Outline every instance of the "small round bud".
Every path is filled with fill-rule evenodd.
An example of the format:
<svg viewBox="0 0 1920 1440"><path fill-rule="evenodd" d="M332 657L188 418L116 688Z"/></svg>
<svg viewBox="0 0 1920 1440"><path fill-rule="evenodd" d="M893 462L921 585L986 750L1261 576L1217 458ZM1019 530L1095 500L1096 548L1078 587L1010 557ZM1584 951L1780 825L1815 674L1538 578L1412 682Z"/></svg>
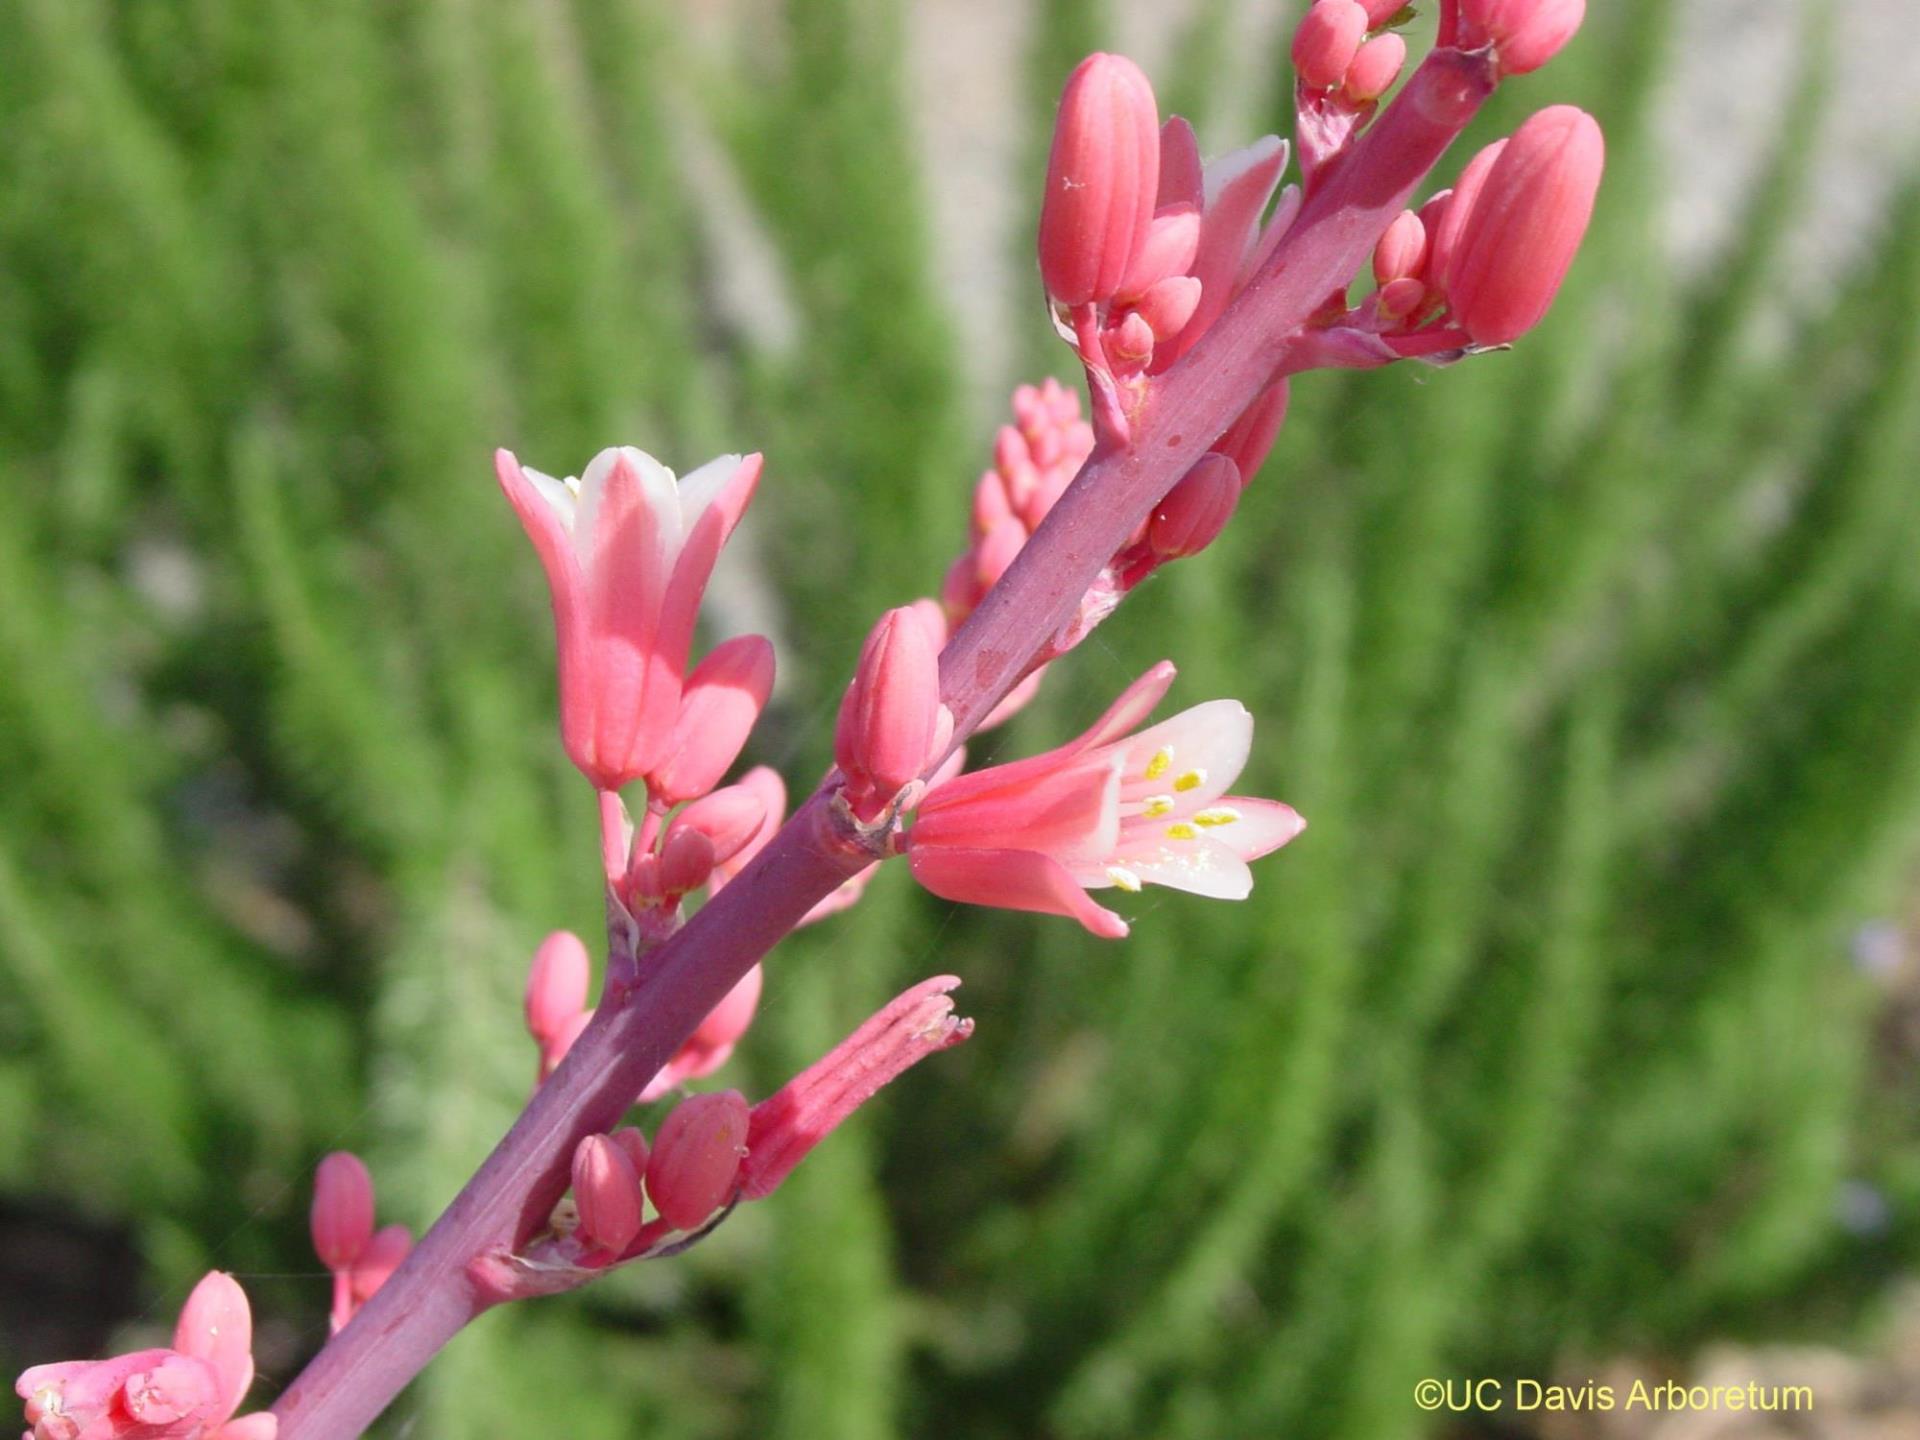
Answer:
<svg viewBox="0 0 1920 1440"><path fill-rule="evenodd" d="M1426 259L1428 246L1426 230L1419 216L1410 211L1403 211L1388 227L1375 247L1373 259L1373 272L1377 285L1384 286L1397 279L1419 276Z"/></svg>

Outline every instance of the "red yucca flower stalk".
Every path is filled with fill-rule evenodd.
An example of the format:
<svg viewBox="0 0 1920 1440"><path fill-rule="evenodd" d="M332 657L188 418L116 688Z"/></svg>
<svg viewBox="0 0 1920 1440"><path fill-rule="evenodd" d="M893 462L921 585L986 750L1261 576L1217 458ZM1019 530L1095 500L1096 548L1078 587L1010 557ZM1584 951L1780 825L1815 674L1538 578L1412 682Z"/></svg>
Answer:
<svg viewBox="0 0 1920 1440"><path fill-rule="evenodd" d="M844 1119L905 1069L971 1034L941 975L884 1004L832 1052L757 1106L736 1090L686 1091L725 1064L780 971L761 962L785 934L852 904L883 861L903 854L920 885L949 900L1074 917L1099 936L1124 937L1128 899L1149 883L1225 901L1250 893L1250 862L1296 838L1305 822L1278 801L1227 794L1252 752L1253 719L1236 700L1213 700L1141 730L1174 676L1170 662L1148 671L1080 738L1036 757L965 774L967 737L1012 712L1148 574L1204 551L1229 524L1285 421L1291 378L1315 368L1454 363L1517 340L1544 316L1580 244L1600 179L1603 143L1592 119L1564 105L1544 110L1417 207L1414 193L1502 78L1534 71L1570 40L1582 16L1580 0L1441 0L1438 44L1411 68L1399 0L1314 0L1295 33L1295 131L1205 161L1185 120L1161 117L1147 76L1123 57L1092 55L1067 79L1048 163L1037 249L1047 314L1085 367L1091 419L1064 386L1021 387L971 499L965 549L941 581L874 621L838 713L832 771L789 816L785 783L762 767L725 784L773 687L774 647L758 635L729 638L689 669L697 611L720 549L744 518L762 472L759 455L727 455L682 477L632 446L602 450L576 479L553 479L500 451L496 474L545 571L554 612L562 746L597 794L609 936L597 1003L586 944L557 931L534 954L524 998L537 1084L518 1122L418 1245L402 1226L375 1230L374 1181L357 1157L329 1155L315 1173L312 1240L333 1281L333 1338L266 1414L233 1418L251 1375L247 1302L228 1276L210 1275L188 1304L172 1349L34 1367L17 1381L32 1439L345 1440L363 1430L451 1336L490 1305L575 1288L616 1266L673 1254L709 1234L739 1204L764 1199ZM650 1132L628 1120L635 1105L673 1103Z"/></svg>

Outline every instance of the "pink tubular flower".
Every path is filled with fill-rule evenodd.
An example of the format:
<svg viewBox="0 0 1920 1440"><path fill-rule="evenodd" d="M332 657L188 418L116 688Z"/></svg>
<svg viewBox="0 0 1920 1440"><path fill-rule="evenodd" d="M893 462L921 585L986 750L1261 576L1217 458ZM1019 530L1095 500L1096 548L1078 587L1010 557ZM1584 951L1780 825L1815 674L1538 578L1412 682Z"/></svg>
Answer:
<svg viewBox="0 0 1920 1440"><path fill-rule="evenodd" d="M661 1125L651 1150L645 1179L646 1191L663 1220L680 1230L695 1230L733 1196L745 1148L749 1110L743 1097L735 1090L694 1096L680 1104Z"/></svg>
<svg viewBox="0 0 1920 1440"><path fill-rule="evenodd" d="M919 984L893 1000L832 1051L751 1111L747 1137L747 1156L739 1172L739 1194L748 1201L770 1195L802 1159L858 1107L920 1059L963 1042L972 1033L973 1021L954 1016L950 992L961 984L955 976L939 976Z"/></svg>
<svg viewBox="0 0 1920 1440"><path fill-rule="evenodd" d="M1020 762L963 775L929 790L907 839L911 870L921 885L948 900L1072 916L1096 934L1113 939L1127 934L1127 923L1086 896L1086 890L1114 886L1133 893L1149 882L1216 898L1244 898L1252 886L1246 862L1280 847L1300 833L1304 823L1290 806L1224 794L1245 763L1251 742L1251 717L1235 700L1205 703L1132 736L1126 733L1145 719L1173 681L1174 666L1162 661L1129 687L1091 729L1066 747Z"/></svg>
<svg viewBox="0 0 1920 1440"><path fill-rule="evenodd" d="M938 651L945 635L931 633L915 606L891 609L876 623L863 647L854 677L843 698L835 734L835 760L844 778L843 795L853 814L862 821L873 822L946 746L952 734L952 716L939 701Z"/></svg>
<svg viewBox="0 0 1920 1440"><path fill-rule="evenodd" d="M495 456L499 480L548 573L558 643L563 742L573 763L602 791L614 791L667 761L698 604L719 552L750 501L761 467L761 456L722 456L679 480L652 457L627 446L600 452L577 482L525 469L504 449Z"/></svg>
<svg viewBox="0 0 1920 1440"><path fill-rule="evenodd" d="M1444 288L1453 321L1482 346L1508 343L1536 325L1550 306L1586 233L1604 163L1604 142L1594 118L1572 106L1553 106L1527 120L1499 152L1461 224ZM1452 222L1460 202L1457 195L1442 227Z"/></svg>
<svg viewBox="0 0 1920 1440"><path fill-rule="evenodd" d="M1159 155L1157 109L1150 83L1134 63L1122 57L1095 53L1074 70L1063 90L1052 143L1039 232L1040 267L1046 291L1060 305L1073 306L1103 301L1116 293L1136 254L1145 246L1157 191Z"/></svg>
<svg viewBox="0 0 1920 1440"><path fill-rule="evenodd" d="M271 1440L277 1427L270 1413L231 1419L253 1378L250 1311L243 1291L229 1275L212 1271L195 1287L180 1315L172 1349L151 1349L100 1361L65 1362L33 1367L20 1374L14 1389L24 1402L28 1431L23 1440L257 1440Z"/></svg>

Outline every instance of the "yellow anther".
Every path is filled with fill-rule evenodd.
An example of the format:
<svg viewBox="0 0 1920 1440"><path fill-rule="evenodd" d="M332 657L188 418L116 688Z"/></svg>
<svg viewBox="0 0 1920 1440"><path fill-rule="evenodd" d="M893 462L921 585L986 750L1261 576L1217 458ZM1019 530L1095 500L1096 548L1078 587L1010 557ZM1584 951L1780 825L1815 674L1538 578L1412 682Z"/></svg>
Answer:
<svg viewBox="0 0 1920 1440"><path fill-rule="evenodd" d="M1204 784L1208 775L1204 769L1196 768L1183 773L1174 781L1174 788L1178 791L1189 791L1197 788Z"/></svg>
<svg viewBox="0 0 1920 1440"><path fill-rule="evenodd" d="M1214 827L1228 825L1242 818L1240 812L1229 806L1219 806L1204 809L1194 814L1193 821L1202 827Z"/></svg>
<svg viewBox="0 0 1920 1440"><path fill-rule="evenodd" d="M1189 841L1199 838L1199 830L1192 824L1185 821L1179 821L1167 827L1165 833L1171 839L1183 841Z"/></svg>
<svg viewBox="0 0 1920 1440"><path fill-rule="evenodd" d="M1115 886L1129 893L1138 893L1143 888L1139 876L1127 868L1115 865L1107 867L1106 873Z"/></svg>
<svg viewBox="0 0 1920 1440"><path fill-rule="evenodd" d="M1144 803L1142 814L1151 819L1168 813L1174 808L1176 802L1173 796L1163 794L1148 797Z"/></svg>
<svg viewBox="0 0 1920 1440"><path fill-rule="evenodd" d="M1171 766L1173 759L1173 750L1171 746L1161 747L1151 758L1144 771L1145 779L1152 780L1160 778Z"/></svg>

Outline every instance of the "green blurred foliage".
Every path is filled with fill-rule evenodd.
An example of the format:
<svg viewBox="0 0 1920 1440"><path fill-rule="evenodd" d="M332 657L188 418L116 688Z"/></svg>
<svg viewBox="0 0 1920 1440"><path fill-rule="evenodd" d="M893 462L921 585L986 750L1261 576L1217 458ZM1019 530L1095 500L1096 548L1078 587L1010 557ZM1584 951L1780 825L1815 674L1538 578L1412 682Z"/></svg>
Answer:
<svg viewBox="0 0 1920 1440"><path fill-rule="evenodd" d="M1138 595L983 757L1046 744L1153 658L1178 659L1184 700L1238 694L1262 720L1249 788L1288 797L1313 823L1243 907L1143 896L1130 943L1103 947L1065 923L946 908L887 874L860 909L785 946L736 1082L763 1092L911 978L957 970L979 1036L902 1083L794 1177L687 1257L481 1322L399 1404L397 1434L712 1437L1416 1435L1410 1385L1427 1372L1548 1374L1557 1356L1853 1324L1920 1239L1920 1153L1906 1075L1874 1067L1872 992L1846 962L1850 927L1896 902L1920 814L1920 188L1909 184L1830 296L1800 304L1778 242L1804 188L1823 71L1815 59L1730 248L1681 283L1656 245L1649 103L1669 10L1607 6L1562 65L1500 99L1485 134L1546 99L1578 99L1607 126L1611 170L1591 243L1552 319L1520 349L1448 371L1314 377L1230 534ZM783 607L785 687L753 750L802 787L824 766L833 698L872 613L935 586L988 438L964 434L948 300L935 289L902 77L902 13L879 0L792 0L731 60L687 42L667 1L335 0L10 0L0 16L0 392L0 1185L11 1199L133 1230L147 1259L148 1332L210 1264L246 1274L265 1322L269 1387L321 1338L326 1293L304 1245L305 1174L329 1147L372 1156L385 1218L426 1225L510 1120L530 1075L516 991L539 934L596 921L592 808L556 746L542 581L487 473L493 443L563 470L619 439L688 465L731 445L771 452L753 543ZM727 324L689 127L726 158L794 309L788 344ZM1110 35L1104 5L1043 0L1027 66L1032 158L1064 69ZM1208 0L1178 47L1168 93L1200 110L1237 7ZM1836 1218L1845 1181L1881 1187L1892 1225L1862 1238ZM1027 363L1059 367L1036 315Z"/></svg>

